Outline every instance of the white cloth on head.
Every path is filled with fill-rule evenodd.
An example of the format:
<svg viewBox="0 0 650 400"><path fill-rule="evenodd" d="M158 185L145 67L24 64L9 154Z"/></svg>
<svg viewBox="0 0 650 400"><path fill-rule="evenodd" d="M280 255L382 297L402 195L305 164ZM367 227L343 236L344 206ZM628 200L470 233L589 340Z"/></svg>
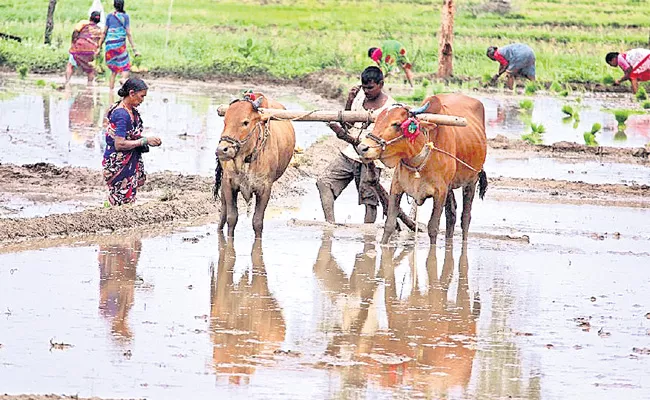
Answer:
<svg viewBox="0 0 650 400"><path fill-rule="evenodd" d="M366 110L363 105L366 98L364 91L361 88L353 101L351 108L352 111L370 111L372 115L377 115L385 109L396 103L392 97L388 95L384 104L379 108L375 110ZM366 129L363 129L363 123L360 122L355 123L353 128L349 129L349 134L354 137L360 140L366 137L368 133L372 132L375 123L370 124ZM362 162L353 145L350 144L340 151L344 155L354 161L358 162ZM379 168L385 168L384 164L377 160L375 160L375 165Z"/></svg>
<svg viewBox="0 0 650 400"><path fill-rule="evenodd" d="M93 0L93 2L88 12L89 17L91 13L95 11L99 11L101 16L100 17L100 21L97 25L103 28L105 24L106 16L101 0Z"/></svg>

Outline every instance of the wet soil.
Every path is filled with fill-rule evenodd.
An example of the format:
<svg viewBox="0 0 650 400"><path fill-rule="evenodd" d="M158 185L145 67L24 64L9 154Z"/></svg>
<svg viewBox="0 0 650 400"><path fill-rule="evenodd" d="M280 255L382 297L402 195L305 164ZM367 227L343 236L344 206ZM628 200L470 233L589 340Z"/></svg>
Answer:
<svg viewBox="0 0 650 400"><path fill-rule="evenodd" d="M80 212L55 214L32 218L0 218L0 241L12 241L30 238L45 238L54 236L105 233L157 224L186 222L191 220L216 221L220 205L211 198L213 179L206 177L176 174L171 172L151 173L142 193L142 198L136 206L101 208L105 193L100 171L74 167L58 167L44 163L23 166L0 165L0 188L6 195L10 193L44 203L53 203L63 200L75 200L89 209ZM502 200L548 203L583 204L646 208L650 206L650 186L630 184L593 184L543 179L490 177L489 196ZM303 193L306 181L312 180L324 171L343 144L335 138L329 138L312 145L302 154L297 154L292 164L274 187L272 204L279 207L290 204ZM591 149L578 146L533 146L502 138L489 141L491 147L523 154L539 150L550 155L571 153L572 158L590 159L596 155ZM645 163L645 158L635 156L632 149L604 148L601 157ZM389 186L390 170L383 177L385 187Z"/></svg>

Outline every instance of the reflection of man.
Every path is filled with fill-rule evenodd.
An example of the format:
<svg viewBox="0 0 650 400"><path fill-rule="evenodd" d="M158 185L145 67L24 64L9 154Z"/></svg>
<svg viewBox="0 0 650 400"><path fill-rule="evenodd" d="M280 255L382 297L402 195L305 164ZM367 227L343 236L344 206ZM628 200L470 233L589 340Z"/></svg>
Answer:
<svg viewBox="0 0 650 400"><path fill-rule="evenodd" d="M229 374L231 383L240 385L242 375L246 376L244 381L248 382L248 376L254 373L256 366L250 362L251 358L262 356L270 356L278 349L285 336L285 323L279 305L269 290L260 239L255 241L252 250L252 276L250 280L246 273L237 284L234 280L235 252L232 239L227 241L222 234L219 240L219 259L217 269L211 279L211 326L213 346L213 359L217 373Z"/></svg>
<svg viewBox="0 0 650 400"><path fill-rule="evenodd" d="M133 304L134 298L134 289L136 274L136 269L141 250L141 240L133 238L110 244L103 244L99 246L98 260L100 269L100 302L99 307L101 314L111 322L112 335L122 341L128 342L132 337L132 333L128 325L128 314Z"/></svg>

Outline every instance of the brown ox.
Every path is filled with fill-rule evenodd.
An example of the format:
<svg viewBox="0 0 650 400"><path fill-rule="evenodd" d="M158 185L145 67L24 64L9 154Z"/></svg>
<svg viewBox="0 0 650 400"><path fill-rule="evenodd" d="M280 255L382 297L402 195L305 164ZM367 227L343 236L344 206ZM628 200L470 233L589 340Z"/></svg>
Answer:
<svg viewBox="0 0 650 400"><path fill-rule="evenodd" d="M236 100L229 106L224 118L224 127L216 153L218 160L216 169L214 194L216 199L220 185L222 205L219 231L228 222L228 236L233 237L238 218L237 199L239 191L248 203L254 193L256 197L255 209L252 223L256 238L261 238L264 215L271 193L272 184L281 177L289 164L293 154L295 145L295 134L292 122L262 119L257 110L261 107L267 108L286 109L282 104L266 98L261 93L246 95L245 100Z"/></svg>
<svg viewBox="0 0 650 400"><path fill-rule="evenodd" d="M418 205L422 205L427 198L433 198L434 203L428 229L431 244L435 244L443 206L446 202L446 239L451 241L456 220L456 202L452 189L463 188L463 210L461 220L464 241L466 240L471 217L471 209L477 183L479 183L479 194L482 199L487 189L487 177L482 169L486 156L486 140L484 116L484 108L481 102L473 98L460 94L444 94L430 97L424 100L422 108L412 111L403 106L397 106L383 111L377 118L372 134L362 140L357 147L359 154L368 161L378 159L390 167L396 167L390 190L389 207L382 242L386 244L396 227L396 219L402 194L406 193L414 198ZM419 122L421 132L411 140L404 136L402 126L407 119L423 112L466 117L468 123L466 127L440 126L422 121Z"/></svg>

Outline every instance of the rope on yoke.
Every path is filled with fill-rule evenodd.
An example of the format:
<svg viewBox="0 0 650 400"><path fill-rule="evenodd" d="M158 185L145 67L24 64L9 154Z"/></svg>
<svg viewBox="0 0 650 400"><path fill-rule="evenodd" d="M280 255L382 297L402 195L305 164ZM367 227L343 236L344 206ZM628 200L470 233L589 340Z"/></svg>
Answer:
<svg viewBox="0 0 650 400"><path fill-rule="evenodd" d="M449 156L471 170L478 173L479 171L450 153L446 151L436 147L433 143L434 142L428 142L426 145L432 149L441 153Z"/></svg>

